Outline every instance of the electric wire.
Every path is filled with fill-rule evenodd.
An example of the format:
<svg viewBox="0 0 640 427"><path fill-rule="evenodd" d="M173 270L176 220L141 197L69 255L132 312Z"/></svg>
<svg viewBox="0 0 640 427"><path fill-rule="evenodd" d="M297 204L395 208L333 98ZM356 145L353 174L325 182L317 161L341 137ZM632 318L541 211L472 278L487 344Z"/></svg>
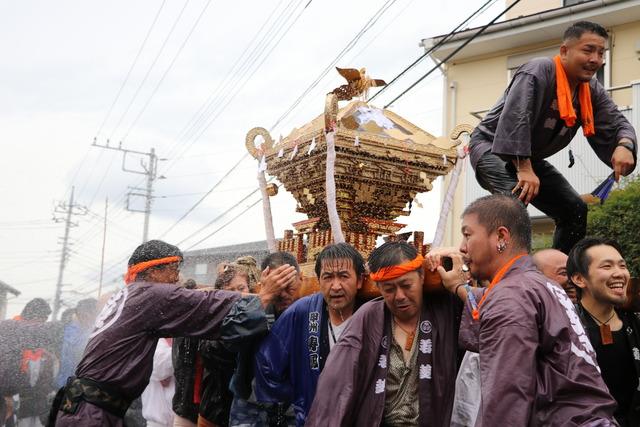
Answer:
<svg viewBox="0 0 640 427"><path fill-rule="evenodd" d="M500 13L493 18L490 22L486 24L479 30L469 38L464 41L461 45L448 55L441 61L436 61L436 64L431 69L402 92L391 101L384 106L384 108L388 108L392 104L401 98L414 88L434 71L439 68L442 63L446 63L448 61L460 51L463 49L477 37L481 35L484 31L492 25L501 17L518 4L522 0L516 0L512 3Z"/></svg>
<svg viewBox="0 0 640 427"><path fill-rule="evenodd" d="M186 0L186 1L172 25L160 48L151 64L148 68L142 80L138 86L134 94L118 121L116 125L111 132L108 139L111 140L119 128L139 94L164 50L175 29L190 1L191 0Z"/></svg>
<svg viewBox="0 0 640 427"><path fill-rule="evenodd" d="M275 129L300 103L308 94L312 90L316 87L325 76L330 72L340 59L354 47L361 38L384 14L397 0L387 0L367 22L364 26L356 35L340 52L336 57L305 90L281 116L276 121L270 130Z"/></svg>
<svg viewBox="0 0 640 427"><path fill-rule="evenodd" d="M175 54L168 67L167 67L145 103L121 139L124 142L129 135L131 131L138 122L140 118L146 110L155 95L169 73L191 37L212 1L213 0L208 0L203 8L180 46Z"/></svg>
<svg viewBox="0 0 640 427"><path fill-rule="evenodd" d="M457 32L461 28L469 22L475 17L480 14L498 0L487 0L482 6L475 11L459 24L450 32L427 50L408 66L397 75L377 92L369 98L370 102L386 90L405 74L426 58L453 37Z"/></svg>
<svg viewBox="0 0 640 427"><path fill-rule="evenodd" d="M96 133L96 139L100 136L101 132L111 115L113 109L119 100L124 88L128 82L132 72L136 65L141 55L162 11L167 0L163 0L158 10L157 11L153 20L133 61L113 101L110 106L104 119L100 125Z"/></svg>

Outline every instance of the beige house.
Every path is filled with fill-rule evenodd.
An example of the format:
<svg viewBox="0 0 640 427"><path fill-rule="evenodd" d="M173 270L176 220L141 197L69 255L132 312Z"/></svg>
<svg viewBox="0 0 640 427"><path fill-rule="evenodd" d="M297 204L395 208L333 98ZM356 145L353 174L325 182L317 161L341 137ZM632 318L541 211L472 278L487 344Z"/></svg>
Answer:
<svg viewBox="0 0 640 427"><path fill-rule="evenodd" d="M443 131L448 132L458 123L476 124L499 98L507 86L514 70L533 57L553 56L558 52L563 32L571 23L582 20L596 21L608 29L610 36L605 65L597 77L636 129L640 129L640 0L596 0L583 2L562 0L523 0L506 14L506 20L493 25L472 41L441 68L444 74ZM580 131L571 144L577 163L569 170L567 149L547 159L563 173L580 194L589 193L612 171L597 159ZM460 239L460 213L469 202L486 193L476 181L468 161L458 185L454 203L445 234L444 244L458 244ZM548 241L553 228L553 222L536 209L530 206L530 213L534 221L534 245L541 246ZM430 56L439 62L477 32L479 27L458 33ZM443 36L421 40L426 50L439 41ZM507 0L507 6L514 1Z"/></svg>

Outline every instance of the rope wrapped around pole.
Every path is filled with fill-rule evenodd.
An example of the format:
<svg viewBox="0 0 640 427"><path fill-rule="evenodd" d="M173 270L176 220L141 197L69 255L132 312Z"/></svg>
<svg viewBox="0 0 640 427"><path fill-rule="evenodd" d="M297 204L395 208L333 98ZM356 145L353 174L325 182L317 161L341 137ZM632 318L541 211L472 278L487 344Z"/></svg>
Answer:
<svg viewBox="0 0 640 427"><path fill-rule="evenodd" d="M273 253L277 251L271 208L266 179L264 173L267 168L266 157L266 153L273 149L273 140L267 130L261 127L257 127L252 129L246 134L245 145L250 155L256 159L259 163L257 176L261 195L266 238L269 252ZM264 140L259 149L255 146L255 140L257 136L261 136Z"/></svg>
<svg viewBox="0 0 640 427"><path fill-rule="evenodd" d="M444 231L449 213L450 213L452 204L460 174L464 165L464 160L466 157L465 149L460 145L457 149L457 161L451 176L451 179L441 208L440 215L434 238L432 244L432 248L440 247L442 243L444 235Z"/></svg>
<svg viewBox="0 0 640 427"><path fill-rule="evenodd" d="M261 169L258 173L258 180L261 194L266 237L268 249L271 254L277 252L277 248L274 230L272 214L269 196L267 190L267 185L264 172Z"/></svg>
<svg viewBox="0 0 640 427"><path fill-rule="evenodd" d="M336 150L335 149L335 131L331 129L326 132L327 153L326 166L326 177L325 186L326 202L328 217L332 232L334 243L343 243L345 240L341 227L340 219L337 211L336 196L335 171Z"/></svg>

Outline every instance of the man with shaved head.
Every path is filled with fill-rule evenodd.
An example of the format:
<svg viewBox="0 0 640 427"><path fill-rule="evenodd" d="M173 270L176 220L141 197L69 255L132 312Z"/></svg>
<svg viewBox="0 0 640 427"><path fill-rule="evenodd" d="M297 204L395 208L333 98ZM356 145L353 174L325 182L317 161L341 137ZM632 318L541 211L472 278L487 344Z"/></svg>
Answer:
<svg viewBox="0 0 640 427"><path fill-rule="evenodd" d="M543 249L535 253L532 258L535 265L545 276L553 280L560 285L561 285L574 305L577 303L577 293L576 288L569 280L567 273L567 262L568 256L560 250L554 249Z"/></svg>

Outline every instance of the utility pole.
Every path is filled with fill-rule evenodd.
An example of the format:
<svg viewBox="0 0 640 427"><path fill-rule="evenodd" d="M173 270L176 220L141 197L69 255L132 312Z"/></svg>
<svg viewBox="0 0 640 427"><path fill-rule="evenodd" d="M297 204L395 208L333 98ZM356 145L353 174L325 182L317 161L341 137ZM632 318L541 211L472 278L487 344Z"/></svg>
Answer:
<svg viewBox="0 0 640 427"><path fill-rule="evenodd" d="M108 197L105 200L105 211L104 218L103 235L102 248L101 257L100 276L98 292L98 300L100 297L103 283L104 261L105 253L106 239L107 225L108 203Z"/></svg>
<svg viewBox="0 0 640 427"><path fill-rule="evenodd" d="M54 211L54 222L65 222L65 229L62 244L62 252L60 262L58 278L55 291L52 318L56 321L60 305L61 290L63 283L64 270L69 256L69 238L70 228L79 225L71 221L74 215L86 215L87 211L86 207L74 203L74 187L72 187L70 197L68 202L59 202ZM55 217L55 214L64 214L66 217Z"/></svg>
<svg viewBox="0 0 640 427"><path fill-rule="evenodd" d="M134 212L140 212L145 214L143 233L143 243L148 240L149 219L151 212L153 197L153 184L156 179L164 179L164 176L157 177L157 169L158 161L167 159L160 159L156 156L154 147L148 153L144 152L126 149L122 148L122 142L116 147L109 146L109 139L105 145L100 145L94 138L93 146L111 150L121 151L123 153L122 170L128 172L147 176L146 188L130 187L127 195L126 204L127 210ZM130 169L126 168L126 158L128 154L135 154L148 157L147 161L140 160L140 165L143 171ZM131 208L130 203L131 196L145 197L145 210Z"/></svg>

